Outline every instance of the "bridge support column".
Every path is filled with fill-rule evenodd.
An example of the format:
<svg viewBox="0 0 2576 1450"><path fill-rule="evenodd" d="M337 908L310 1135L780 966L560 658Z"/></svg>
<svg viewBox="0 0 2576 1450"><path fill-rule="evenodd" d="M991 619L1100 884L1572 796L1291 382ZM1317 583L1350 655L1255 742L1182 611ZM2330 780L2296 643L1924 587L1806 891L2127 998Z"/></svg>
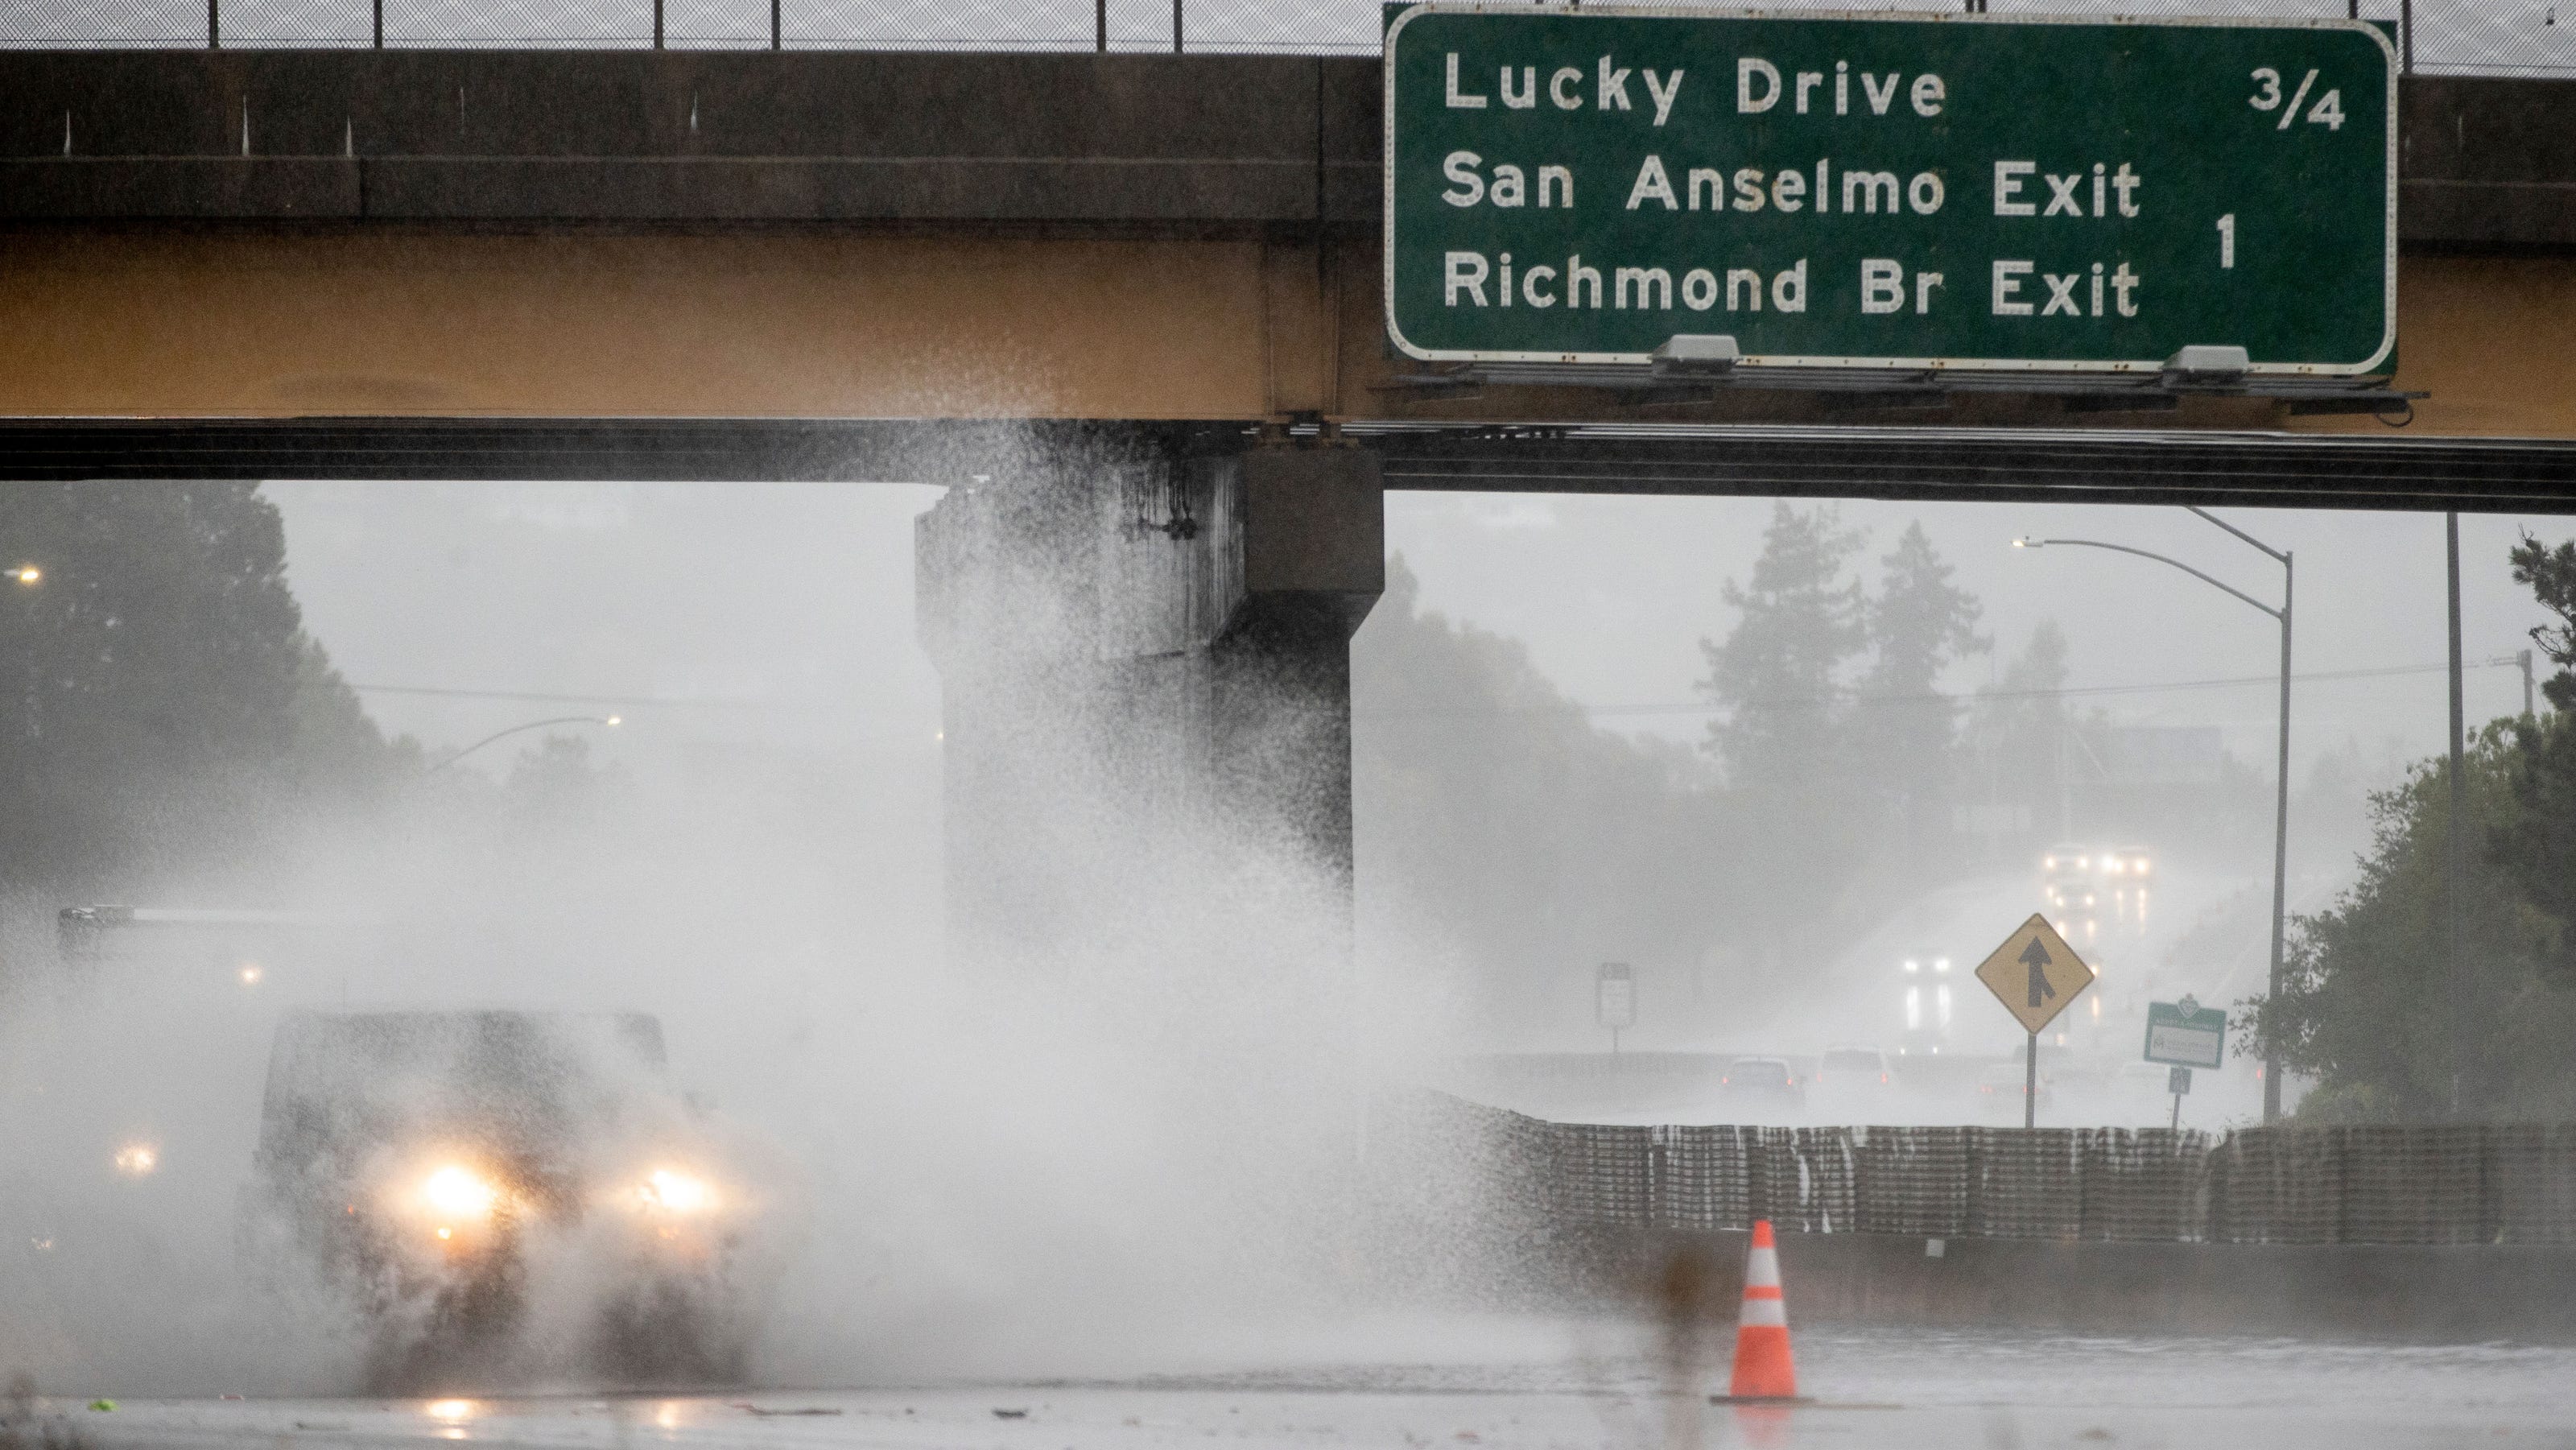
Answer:
<svg viewBox="0 0 2576 1450"><path fill-rule="evenodd" d="M1111 434L953 491L921 519L917 535L919 624L944 683L946 871L951 958L986 966L1227 941L1346 957L1352 906L1349 638L1383 589L1382 494L1376 457L1360 448L1264 449L1222 457L1189 457L1154 439Z"/></svg>

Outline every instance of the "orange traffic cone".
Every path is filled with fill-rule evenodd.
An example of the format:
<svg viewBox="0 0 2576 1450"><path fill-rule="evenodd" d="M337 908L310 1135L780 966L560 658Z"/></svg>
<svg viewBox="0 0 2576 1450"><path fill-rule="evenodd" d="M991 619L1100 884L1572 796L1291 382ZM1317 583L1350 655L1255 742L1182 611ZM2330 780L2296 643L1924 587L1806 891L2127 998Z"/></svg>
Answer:
<svg viewBox="0 0 2576 1450"><path fill-rule="evenodd" d="M1767 1219L1755 1220L1747 1264L1729 1397L1733 1399L1793 1399L1796 1395L1795 1376L1773 1229Z"/></svg>

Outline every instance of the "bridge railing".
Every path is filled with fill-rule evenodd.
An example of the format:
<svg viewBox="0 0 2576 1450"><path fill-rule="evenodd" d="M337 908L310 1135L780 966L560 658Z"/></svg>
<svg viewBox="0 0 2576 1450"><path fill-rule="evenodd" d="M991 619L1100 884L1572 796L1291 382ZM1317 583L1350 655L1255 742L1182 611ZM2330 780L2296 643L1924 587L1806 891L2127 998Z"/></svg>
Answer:
<svg viewBox="0 0 2576 1450"><path fill-rule="evenodd" d="M1745 1229L1758 1217L1795 1232L2115 1241L2316 1244L2576 1244L2576 1126L2525 1124L2254 1128L2213 1138L2198 1131L1957 1127L1779 1128L1744 1126L1615 1126L1548 1122L1439 1095L1422 1095L1392 1115L1411 1150L1389 1161L1445 1163L1444 1172L1466 1174L1485 1203L1529 1226L1616 1226L1655 1230Z"/></svg>
<svg viewBox="0 0 2576 1450"><path fill-rule="evenodd" d="M493 48L870 49L1361 54L1376 51L1382 13L1373 0L799 0L0 0L0 48L210 47L233 48ZM2576 75L2576 12L2572 0L1919 0L1905 7L1843 0L1770 0L1766 8L1845 12L1939 8L2006 13L2191 15L2369 19L2390 25L2409 69L2434 73Z"/></svg>

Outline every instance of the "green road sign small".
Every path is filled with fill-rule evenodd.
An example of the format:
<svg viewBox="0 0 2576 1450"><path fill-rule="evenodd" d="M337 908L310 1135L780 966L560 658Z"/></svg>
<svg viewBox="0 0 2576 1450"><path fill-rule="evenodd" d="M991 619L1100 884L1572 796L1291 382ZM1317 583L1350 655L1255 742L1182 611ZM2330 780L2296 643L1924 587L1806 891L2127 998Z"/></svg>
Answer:
<svg viewBox="0 0 2576 1450"><path fill-rule="evenodd" d="M2183 1067L2217 1068L2222 1064L2228 1016L2222 1008L2201 1008L2195 999L2187 996L2178 1003L2149 1003L2144 1053L2145 1061Z"/></svg>
<svg viewBox="0 0 2576 1450"><path fill-rule="evenodd" d="M1431 3L1392 12L1385 39L1385 295L1389 336L1407 355L1430 360L1638 363L1675 336L1732 338L1745 365L2154 371L2188 347L2243 348L2258 374L2358 375L2388 369L2395 345L2396 58L2384 34L2365 22L1972 15L1830 16L1699 9Z"/></svg>
<svg viewBox="0 0 2576 1450"><path fill-rule="evenodd" d="M1596 1015L1598 1025L1614 1031L1634 1027L1636 1018L1635 984L1632 968L1627 963L1604 963L1598 969L1596 979Z"/></svg>

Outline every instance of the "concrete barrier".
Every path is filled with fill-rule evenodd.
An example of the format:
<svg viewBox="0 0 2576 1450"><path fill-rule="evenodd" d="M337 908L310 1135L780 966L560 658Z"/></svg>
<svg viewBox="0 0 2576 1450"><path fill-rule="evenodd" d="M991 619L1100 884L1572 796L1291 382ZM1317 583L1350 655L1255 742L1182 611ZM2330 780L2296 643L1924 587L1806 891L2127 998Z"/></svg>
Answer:
<svg viewBox="0 0 2576 1450"><path fill-rule="evenodd" d="M2576 1344L2576 1247L2501 1245L2348 1245L2206 1244L1784 1233L1778 1243L1793 1325L1869 1324L2135 1334L2331 1335L2447 1342L2499 1340ZM1554 1263L1540 1277L1585 1306L1652 1305L1677 1255L1697 1254L1709 1268L1708 1301L1730 1304L1739 1291L1749 1234L1596 1228L1554 1236L1541 1252Z"/></svg>

